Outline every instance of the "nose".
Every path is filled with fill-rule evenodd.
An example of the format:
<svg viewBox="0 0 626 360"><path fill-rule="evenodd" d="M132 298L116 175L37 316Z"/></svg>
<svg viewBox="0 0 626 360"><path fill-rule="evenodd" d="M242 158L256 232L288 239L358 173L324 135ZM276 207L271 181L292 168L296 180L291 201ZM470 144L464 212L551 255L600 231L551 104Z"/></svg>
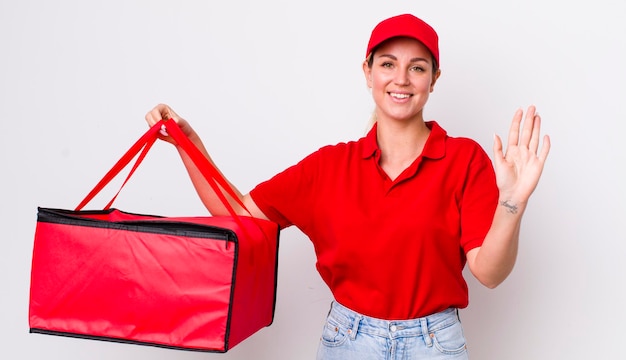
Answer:
<svg viewBox="0 0 626 360"><path fill-rule="evenodd" d="M397 85L408 85L409 83L409 79L408 72L400 69L398 69L395 74L394 81Z"/></svg>

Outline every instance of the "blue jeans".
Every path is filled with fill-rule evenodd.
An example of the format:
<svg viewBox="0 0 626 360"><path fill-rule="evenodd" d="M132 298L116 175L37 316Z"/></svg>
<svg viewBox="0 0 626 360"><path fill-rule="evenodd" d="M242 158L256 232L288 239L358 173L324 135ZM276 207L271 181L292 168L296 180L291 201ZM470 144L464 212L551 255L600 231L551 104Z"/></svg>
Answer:
<svg viewBox="0 0 626 360"><path fill-rule="evenodd" d="M385 320L364 316L349 309L334 301L331 306L321 337L317 355L317 360L393 360L432 359L468 359L466 344L457 309L452 308L426 317L408 320Z"/></svg>

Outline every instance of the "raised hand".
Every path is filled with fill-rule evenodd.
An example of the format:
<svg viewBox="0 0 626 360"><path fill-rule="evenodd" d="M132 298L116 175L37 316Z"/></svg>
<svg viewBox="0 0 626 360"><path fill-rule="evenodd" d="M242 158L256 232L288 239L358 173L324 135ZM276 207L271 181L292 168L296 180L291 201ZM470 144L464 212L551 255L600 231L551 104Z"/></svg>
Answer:
<svg viewBox="0 0 626 360"><path fill-rule="evenodd" d="M503 205L508 202L513 207L517 207L517 204L525 204L535 189L537 185L550 149L550 137L544 134L541 150L539 150L541 119L534 106L530 106L527 110L522 127L523 109L517 110L513 118L509 132L507 148L503 153L502 141L498 135L494 135L494 160L497 184L500 192L500 200Z"/></svg>

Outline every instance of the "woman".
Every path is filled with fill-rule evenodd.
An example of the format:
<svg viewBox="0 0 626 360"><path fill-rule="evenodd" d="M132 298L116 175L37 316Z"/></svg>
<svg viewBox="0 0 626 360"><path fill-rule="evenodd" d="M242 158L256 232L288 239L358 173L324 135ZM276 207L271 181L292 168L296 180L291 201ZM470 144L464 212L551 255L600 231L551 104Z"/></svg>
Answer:
<svg viewBox="0 0 626 360"><path fill-rule="evenodd" d="M490 288L496 287L510 274L516 259L521 220L529 198L537 184L550 148L549 138L545 136L539 153L540 117L532 106L528 108L522 127L522 110L516 111L511 125L506 153L498 136L494 139L495 172L488 156L478 144L470 139L449 137L436 121L424 121L423 110L441 72L439 68L438 36L430 26L413 15L403 14L382 21L372 30L362 70L375 102L375 122L368 135L356 141L323 147L293 166L257 186L247 195L236 192L253 216L277 222L283 228L294 224L312 240L317 256L317 269L331 290L334 297L318 350L318 359L464 359L468 357L457 309L468 306L468 289L462 274L465 263L482 284ZM184 152L179 150L196 190L209 211L215 215L228 215L227 211ZM200 139L187 122L166 105L159 104L145 116L150 125L164 118L173 118L196 145L209 157ZM233 200L231 205L242 215L249 214ZM164 132L164 140L173 142Z"/></svg>

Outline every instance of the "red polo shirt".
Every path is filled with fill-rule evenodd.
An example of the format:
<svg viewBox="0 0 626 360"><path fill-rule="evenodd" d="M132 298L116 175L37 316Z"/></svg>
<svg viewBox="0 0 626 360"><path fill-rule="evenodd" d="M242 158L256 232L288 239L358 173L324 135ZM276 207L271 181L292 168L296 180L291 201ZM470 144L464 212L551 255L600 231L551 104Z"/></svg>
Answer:
<svg viewBox="0 0 626 360"><path fill-rule="evenodd" d="M497 202L498 192L491 160L474 140L450 137L436 122L427 122L431 132L420 157L392 182L379 165L380 151L376 139L376 126L363 138L357 141L323 147L298 163L251 190L251 197L267 217L284 227L295 225L311 239L317 255L317 269L339 303L362 314L383 319L410 319L424 316L452 307L463 308L468 305L468 287L462 275L466 252L481 245L491 223Z"/></svg>

